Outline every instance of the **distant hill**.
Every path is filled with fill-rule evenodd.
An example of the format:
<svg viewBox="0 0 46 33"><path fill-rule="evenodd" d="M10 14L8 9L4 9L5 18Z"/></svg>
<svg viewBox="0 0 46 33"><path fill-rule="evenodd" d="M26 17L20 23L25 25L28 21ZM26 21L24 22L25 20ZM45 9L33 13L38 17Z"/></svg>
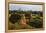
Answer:
<svg viewBox="0 0 46 33"><path fill-rule="evenodd" d="M43 12L39 11L26 11L18 10L20 11L16 10L9 10L9 13L28 13L37 14L41 13L39 14L43 14Z"/></svg>

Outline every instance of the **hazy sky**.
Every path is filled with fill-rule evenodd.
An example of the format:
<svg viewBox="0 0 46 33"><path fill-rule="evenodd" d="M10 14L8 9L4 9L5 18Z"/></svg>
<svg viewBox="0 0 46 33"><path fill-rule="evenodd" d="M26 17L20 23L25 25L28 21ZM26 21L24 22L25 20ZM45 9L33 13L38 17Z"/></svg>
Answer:
<svg viewBox="0 0 46 33"><path fill-rule="evenodd" d="M21 10L25 10L25 11L29 10L36 11L42 11L42 5L35 5L23 4L9 4L9 10L17 10L21 8Z"/></svg>

